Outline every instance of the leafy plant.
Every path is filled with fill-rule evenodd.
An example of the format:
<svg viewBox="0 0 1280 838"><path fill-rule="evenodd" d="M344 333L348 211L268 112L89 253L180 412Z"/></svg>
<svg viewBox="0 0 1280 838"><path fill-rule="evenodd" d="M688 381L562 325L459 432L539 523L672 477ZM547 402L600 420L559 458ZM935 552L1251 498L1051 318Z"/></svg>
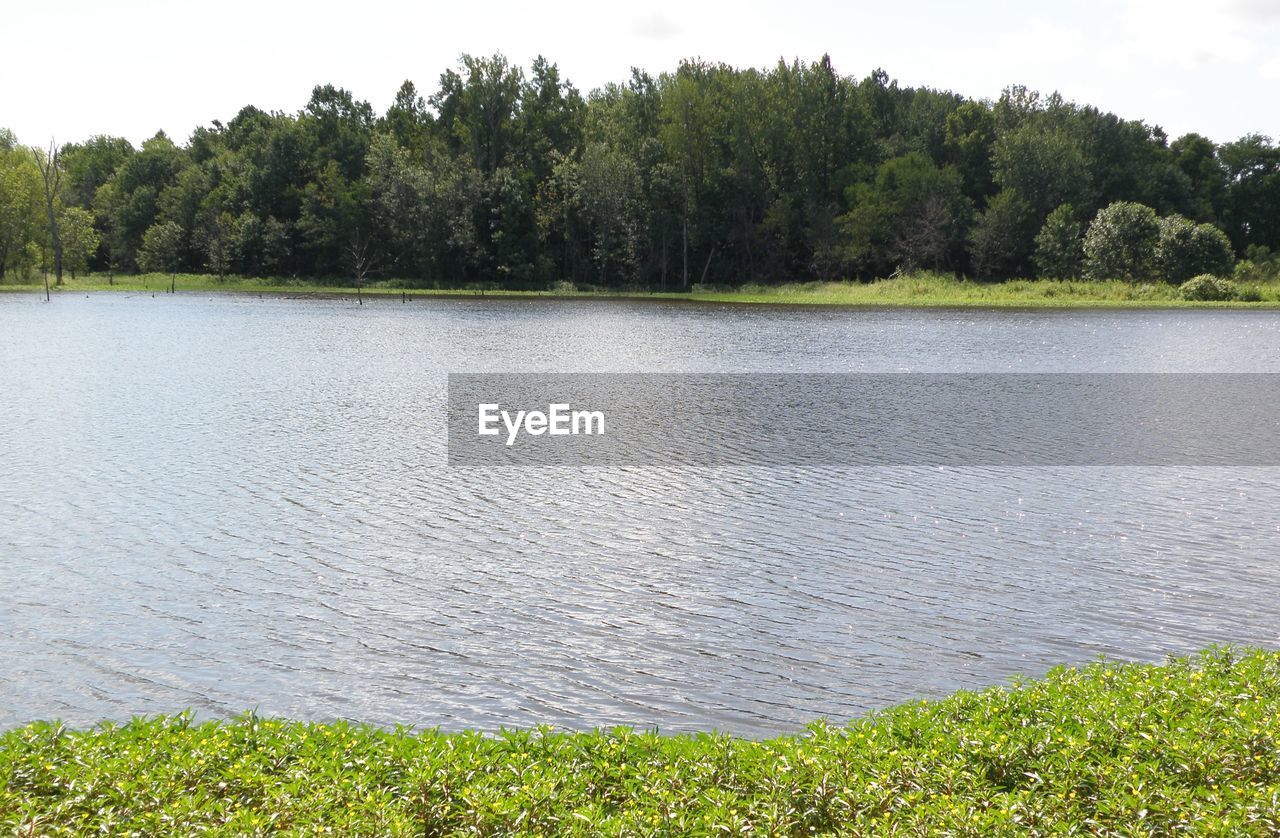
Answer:
<svg viewBox="0 0 1280 838"><path fill-rule="evenodd" d="M1160 235L1160 225L1155 211L1149 207L1138 203L1118 201L1099 211L1088 229L1084 243L1087 273L1091 278L1140 280L1153 277L1156 265L1156 250Z"/></svg>
<svg viewBox="0 0 1280 838"><path fill-rule="evenodd" d="M1193 301L1227 301L1239 299L1240 293L1236 285L1229 280L1216 277L1209 274L1202 274L1187 281L1179 287L1179 295L1181 299Z"/></svg>
<svg viewBox="0 0 1280 838"><path fill-rule="evenodd" d="M841 725L815 722L803 734L756 742L714 733L670 736L621 728L571 734L542 728L489 735L277 720L248 714L233 720L197 722L189 712L74 730L56 722L38 722L0 734L0 831L18 834L417 835L472 834L956 834L1276 834L1280 824L1280 652L1216 649L1160 666L1112 663L1057 669L1040 679L904 705Z"/></svg>
<svg viewBox="0 0 1280 838"><path fill-rule="evenodd" d="M1194 276L1201 274L1223 275L1230 273L1235 260L1230 241L1222 231L1209 224L1195 224L1184 217L1176 214L1160 219L1159 239L1156 251L1157 272L1168 282L1181 283Z"/></svg>

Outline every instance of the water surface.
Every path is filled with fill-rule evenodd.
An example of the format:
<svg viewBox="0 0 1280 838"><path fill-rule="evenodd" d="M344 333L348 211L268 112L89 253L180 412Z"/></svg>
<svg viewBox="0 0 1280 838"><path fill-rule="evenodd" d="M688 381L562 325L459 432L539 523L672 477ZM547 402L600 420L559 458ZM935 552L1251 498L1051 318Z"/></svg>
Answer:
<svg viewBox="0 0 1280 838"><path fill-rule="evenodd" d="M1237 311L931 311L774 308L598 301L441 300L353 302L117 293L41 301L31 295L0 295L0 727L57 716L77 724L191 707L209 717L250 709L302 718L460 727L641 725L670 731L713 728L754 736L790 731L819 716L839 719L911 698L988 684L1103 655L1151 661L1218 642L1280 645L1280 473L1264 468L775 468L451 469L445 465L444 391L447 372L934 372L1280 372L1280 313Z"/></svg>

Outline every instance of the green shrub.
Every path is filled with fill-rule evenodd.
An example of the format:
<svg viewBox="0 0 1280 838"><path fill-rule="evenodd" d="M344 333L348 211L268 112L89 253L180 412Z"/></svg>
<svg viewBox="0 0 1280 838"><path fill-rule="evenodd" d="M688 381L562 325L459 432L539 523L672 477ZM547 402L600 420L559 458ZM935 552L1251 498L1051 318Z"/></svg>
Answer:
<svg viewBox="0 0 1280 838"><path fill-rule="evenodd" d="M1179 288L1179 295L1181 299L1191 301L1227 301L1240 299L1240 293L1236 285L1232 281L1207 274L1201 274L1183 283Z"/></svg>
<svg viewBox="0 0 1280 838"><path fill-rule="evenodd" d="M1209 273L1221 276L1229 275L1233 269L1235 261L1234 249L1226 233L1211 224L1197 224L1193 232L1192 239L1193 250L1191 263L1192 275L1199 273Z"/></svg>
<svg viewBox="0 0 1280 838"><path fill-rule="evenodd" d="M315 835L604 835L833 834L880 835L1276 835L1280 827L1280 652L1217 650L1159 665L1108 663L1054 670L1044 678L897 707L841 725L817 722L800 734L761 741L708 733L673 736L621 728L591 732L511 731L490 735L283 721L248 715L232 721L195 722L188 713L74 730L55 722L36 723L0 734L0 834L65 835Z"/></svg>
<svg viewBox="0 0 1280 838"><path fill-rule="evenodd" d="M1210 224L1195 224L1183 216L1171 215L1160 220L1160 235L1156 253L1156 269L1166 281L1177 284L1200 274L1226 275L1231 273L1235 261L1232 247L1225 233Z"/></svg>
<svg viewBox="0 0 1280 838"><path fill-rule="evenodd" d="M1151 278L1155 274L1157 245L1160 239L1160 222L1153 208L1137 203L1118 201L1099 211L1090 225L1085 237L1084 246L1087 274L1093 279L1119 279L1138 280Z"/></svg>
<svg viewBox="0 0 1280 838"><path fill-rule="evenodd" d="M1070 204L1063 204L1049 214L1035 240L1035 252L1034 259L1039 276L1046 278L1071 279L1080 276L1083 258L1083 252L1080 221L1076 218L1074 210Z"/></svg>
<svg viewBox="0 0 1280 838"><path fill-rule="evenodd" d="M1244 259L1236 263L1234 271L1234 276L1237 281L1245 281L1268 282L1280 279L1280 253L1272 253L1268 247L1257 245L1250 245L1246 250Z"/></svg>

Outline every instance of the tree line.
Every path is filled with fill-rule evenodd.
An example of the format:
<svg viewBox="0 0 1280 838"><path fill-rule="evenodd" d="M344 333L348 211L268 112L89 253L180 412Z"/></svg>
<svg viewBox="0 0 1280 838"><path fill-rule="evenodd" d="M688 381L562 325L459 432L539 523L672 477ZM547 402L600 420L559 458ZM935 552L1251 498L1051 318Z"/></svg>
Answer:
<svg viewBox="0 0 1280 838"><path fill-rule="evenodd" d="M107 135L47 149L22 147L12 133L0 130L0 278L26 278L37 272L162 270L345 281L389 276L427 287L486 283L539 289L563 281L598 287L663 289L884 276L926 268L983 278L1096 276L1180 280L1192 272L1228 272L1237 256L1274 271L1280 249L1280 148L1257 134L1219 145L1196 133L1170 140L1160 128L1015 86L992 103L928 88L902 87L880 69L861 79L838 74L828 57L760 70L690 60L656 77L642 71L584 96L542 57L526 71L502 57L463 56L426 98L407 80L381 116L346 89L318 85L297 114L243 108L233 119L197 128L184 146L160 132L139 147Z"/></svg>

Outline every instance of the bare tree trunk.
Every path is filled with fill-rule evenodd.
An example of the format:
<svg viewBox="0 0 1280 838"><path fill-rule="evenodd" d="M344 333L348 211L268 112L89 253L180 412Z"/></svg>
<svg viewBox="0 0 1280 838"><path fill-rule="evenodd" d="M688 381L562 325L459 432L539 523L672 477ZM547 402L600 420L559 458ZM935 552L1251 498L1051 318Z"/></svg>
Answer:
<svg viewBox="0 0 1280 838"><path fill-rule="evenodd" d="M362 288L364 279L375 270L374 260L369 251L369 242L357 230L347 248L347 254L350 260L350 265L357 290L358 305L363 305Z"/></svg>
<svg viewBox="0 0 1280 838"><path fill-rule="evenodd" d="M47 214L54 251L54 267L56 275L56 284L60 287L63 283L63 248L55 211L55 203L59 189L61 174L58 161L58 154L55 143L51 141L48 152L44 154L40 149L35 149L36 157L43 179Z"/></svg>
<svg viewBox="0 0 1280 838"><path fill-rule="evenodd" d="M662 251L661 288L665 293L667 285L667 231L664 224L662 236Z"/></svg>
<svg viewBox="0 0 1280 838"><path fill-rule="evenodd" d="M705 284L707 273L713 257L715 253L716 247L713 246L709 253L703 270L701 274L699 284Z"/></svg>
<svg viewBox="0 0 1280 838"><path fill-rule="evenodd" d="M683 262L682 289L688 291L688 233L687 214L683 222L682 237L682 245L683 251L682 260Z"/></svg>

